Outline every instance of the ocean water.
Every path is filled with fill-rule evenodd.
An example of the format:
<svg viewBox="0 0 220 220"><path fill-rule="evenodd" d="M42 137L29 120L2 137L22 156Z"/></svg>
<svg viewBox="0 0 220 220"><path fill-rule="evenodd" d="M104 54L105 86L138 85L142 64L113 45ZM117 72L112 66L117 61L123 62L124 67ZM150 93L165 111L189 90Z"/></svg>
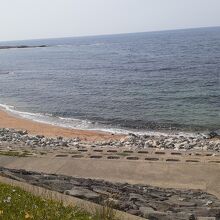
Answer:
<svg viewBox="0 0 220 220"><path fill-rule="evenodd" d="M113 131L170 132L198 132L220 129L220 28L203 28L197 29L116 35L86 37L10 42L0 42L0 45L34 45L47 44L47 48L36 48L0 50L0 102L2 107L22 117L67 127L85 129L96 129Z"/></svg>

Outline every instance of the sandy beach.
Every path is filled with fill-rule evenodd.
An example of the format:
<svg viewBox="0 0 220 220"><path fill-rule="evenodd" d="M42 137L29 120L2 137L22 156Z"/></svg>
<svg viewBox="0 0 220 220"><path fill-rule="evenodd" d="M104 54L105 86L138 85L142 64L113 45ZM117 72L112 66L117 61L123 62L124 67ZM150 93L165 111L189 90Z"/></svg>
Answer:
<svg viewBox="0 0 220 220"><path fill-rule="evenodd" d="M150 209L152 215L159 216L158 220L166 219L187 220L186 216L212 217L219 213L219 174L220 155L219 150L220 142L210 137L188 137L154 136L130 134L125 136L97 131L67 129L16 117L8 112L0 111L0 175L7 177L10 182L12 178L21 182L49 188L55 192L61 192L65 194L100 204L105 200L106 196L117 201L117 209L137 216L149 218L146 214L145 207L149 202L157 211ZM165 205L169 211L164 211ZM59 136L66 138L55 138Z"/></svg>
<svg viewBox="0 0 220 220"><path fill-rule="evenodd" d="M0 128L12 128L16 129L27 130L29 134L36 135L43 135L47 137L56 137L60 136L68 138L73 138L77 137L81 139L82 140L92 141L117 140L124 136L122 135L114 135L110 133L98 131L81 130L75 129L70 129L51 125L43 123L36 122L26 119L19 118L2 110L0 110Z"/></svg>

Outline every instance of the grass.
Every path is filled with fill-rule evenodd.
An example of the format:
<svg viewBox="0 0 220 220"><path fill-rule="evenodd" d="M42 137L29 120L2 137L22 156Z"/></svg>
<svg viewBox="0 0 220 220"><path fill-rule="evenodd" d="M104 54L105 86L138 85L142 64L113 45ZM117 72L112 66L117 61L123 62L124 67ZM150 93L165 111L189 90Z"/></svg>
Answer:
<svg viewBox="0 0 220 220"><path fill-rule="evenodd" d="M24 151L24 152L10 151L0 151L0 155L5 156L12 156L21 157L25 157L31 154L29 153Z"/></svg>
<svg viewBox="0 0 220 220"><path fill-rule="evenodd" d="M45 152L40 152L40 155L47 155L47 153Z"/></svg>
<svg viewBox="0 0 220 220"><path fill-rule="evenodd" d="M119 220L116 219L114 210L106 203L102 208L96 210L94 214L89 214L83 210L76 207L70 206L64 206L62 202L54 201L50 199L44 199L40 197L36 196L17 187L12 186L5 184L0 183L0 220L22 220L26 219L33 220Z"/></svg>
<svg viewBox="0 0 220 220"><path fill-rule="evenodd" d="M100 209L96 209L95 215L97 219L104 220L117 220L115 216L116 214L113 208L111 208L115 205L110 201L109 200L105 201L103 205L102 205Z"/></svg>
<svg viewBox="0 0 220 220"><path fill-rule="evenodd" d="M124 157L129 156L131 155L128 153L120 152L122 153L117 153L116 155Z"/></svg>

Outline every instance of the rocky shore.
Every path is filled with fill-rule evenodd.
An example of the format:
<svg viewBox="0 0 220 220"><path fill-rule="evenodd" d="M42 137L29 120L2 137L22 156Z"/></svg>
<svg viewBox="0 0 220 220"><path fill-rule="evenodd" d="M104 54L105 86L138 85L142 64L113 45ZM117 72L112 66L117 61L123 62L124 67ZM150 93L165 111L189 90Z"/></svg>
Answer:
<svg viewBox="0 0 220 220"><path fill-rule="evenodd" d="M160 220L187 220L200 219L197 217L213 217L213 219L220 219L220 201L214 196L199 190L187 190L167 189L143 185L133 185L125 183L114 183L101 180L78 178L55 174L49 174L19 170L12 170L4 168L0 168L0 175L20 181L25 182L42 187L101 204L106 203L111 204L114 208L139 216L149 219ZM119 149L140 150L139 152L145 152L145 149L152 149L184 151L210 151L217 155L220 150L220 142L219 135L213 132L206 135L199 135L195 137L185 136L165 136L161 135L157 136L142 135L130 134L118 140L94 141L86 141L79 138L65 138L61 137L51 138L41 135L30 135L27 131L4 128L0 129L0 146L2 150L2 155L17 155L13 150L23 149L24 156L29 154L33 157L35 151L44 156L48 150L54 152L56 156L67 156L67 151L73 153L75 152L70 150L83 151L85 147L101 153L100 148L116 148L111 151ZM80 155L71 154L71 157Z"/></svg>
<svg viewBox="0 0 220 220"><path fill-rule="evenodd" d="M108 202L113 207L120 210L149 219L168 220L190 220L197 219L197 217L214 217L214 219L220 219L220 201L213 195L197 190L186 190L166 189L144 185L133 185L125 183L113 183L101 180L77 178L61 175L39 173L22 170L13 170L2 168L0 168L0 175L2 175L16 180L25 182L73 196L101 204Z"/></svg>
<svg viewBox="0 0 220 220"><path fill-rule="evenodd" d="M216 132L212 132L206 135L198 135L197 137L175 136L164 136L162 135L158 136L140 135L130 134L123 138L119 140L103 141L97 141L89 143L81 140L78 138L65 138L61 137L53 138L49 138L42 135L29 135L27 131L17 130L4 128L0 130L0 144L5 142L11 144L21 145L33 147L49 147L53 148L66 147L74 147L79 148L85 144L90 144L91 147L111 147L120 148L122 147L132 149L144 149L151 148L163 150L167 149L180 151L193 150L202 150L207 151L220 152L220 141L219 136Z"/></svg>

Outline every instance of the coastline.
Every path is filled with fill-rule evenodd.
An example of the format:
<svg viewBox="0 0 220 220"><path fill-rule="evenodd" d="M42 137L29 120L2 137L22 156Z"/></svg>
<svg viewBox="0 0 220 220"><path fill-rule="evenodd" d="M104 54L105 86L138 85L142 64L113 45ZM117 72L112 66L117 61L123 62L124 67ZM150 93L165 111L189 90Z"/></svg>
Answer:
<svg viewBox="0 0 220 220"><path fill-rule="evenodd" d="M80 138L81 140L90 141L101 141L114 140L118 140L126 135L114 134L110 133L101 131L95 131L85 130L75 129L65 128L48 124L39 122L37 122L27 119L20 118L13 115L4 110L0 109L0 128L9 128L16 129L27 130L29 134L34 135L43 135L47 137L57 137L61 136L67 138Z"/></svg>
<svg viewBox="0 0 220 220"><path fill-rule="evenodd" d="M0 46L0 50L13 49L21 49L36 48L43 48L48 46L46 45L33 46L23 45L18 45L16 46Z"/></svg>

